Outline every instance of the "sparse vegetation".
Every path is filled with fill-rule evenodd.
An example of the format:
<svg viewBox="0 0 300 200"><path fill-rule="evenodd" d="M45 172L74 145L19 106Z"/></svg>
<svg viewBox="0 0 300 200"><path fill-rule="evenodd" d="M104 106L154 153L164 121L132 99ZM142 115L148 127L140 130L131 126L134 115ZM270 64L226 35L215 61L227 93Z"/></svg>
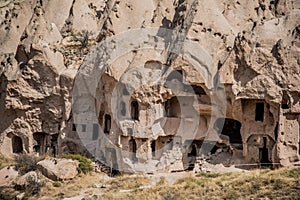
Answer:
<svg viewBox="0 0 300 200"><path fill-rule="evenodd" d="M56 182L53 183L53 186L56 187L61 187L61 183L56 181Z"/></svg>
<svg viewBox="0 0 300 200"><path fill-rule="evenodd" d="M155 185L150 178L140 175L124 175L113 178L102 178L100 174L94 172L75 177L75 179L63 182L49 182L41 189L40 193L47 199L57 199L68 198L80 195L84 190L84 194L89 196L85 199L128 199L132 200L147 199L238 199L297 199L300 194L300 167L294 167L290 168L283 168L275 170L255 170L247 172L218 173L200 173L195 176L189 172L185 177L177 180L174 184L170 185L167 180L162 176ZM35 199L37 196L29 196L29 199ZM151 186L150 188L142 186Z"/></svg>
<svg viewBox="0 0 300 200"><path fill-rule="evenodd" d="M200 174L195 177L190 175L190 176L177 180L174 185L163 184L159 184L149 189L136 190L131 192L123 193L113 191L113 192L110 191L101 196L100 199L181 199L260 199L275 199L279 198L292 199L297 199L300 195L300 167L295 167L293 168L284 168L272 171L270 170L256 170L248 172L238 173L214 174ZM163 181L159 181L159 182L163 183Z"/></svg>
<svg viewBox="0 0 300 200"><path fill-rule="evenodd" d="M22 174L26 174L28 172L37 170L37 163L45 158L43 157L38 157L31 155L24 154L20 154L20 155L15 156L15 162L16 168L19 172L22 176Z"/></svg>
<svg viewBox="0 0 300 200"><path fill-rule="evenodd" d="M64 154L60 156L63 158L75 160L78 160L79 161L79 165L77 171L78 169L79 173L85 173L85 174L94 170L94 168L91 160L81 155L77 154Z"/></svg>
<svg viewBox="0 0 300 200"><path fill-rule="evenodd" d="M83 30L79 32L74 32L72 29L71 33L71 37L72 36L74 41L77 42L79 42L81 44L81 48L86 48L88 45L88 41L89 43L90 38L93 34L93 32L92 31L84 30Z"/></svg>
<svg viewBox="0 0 300 200"><path fill-rule="evenodd" d="M0 169L1 169L7 166L13 165L14 163L13 159L8 158L3 155L0 153Z"/></svg>
<svg viewBox="0 0 300 200"><path fill-rule="evenodd" d="M40 193L42 187L45 185L44 182L38 180L32 176L28 176L26 180L28 184L28 186L27 186L25 191L28 196L36 195Z"/></svg>

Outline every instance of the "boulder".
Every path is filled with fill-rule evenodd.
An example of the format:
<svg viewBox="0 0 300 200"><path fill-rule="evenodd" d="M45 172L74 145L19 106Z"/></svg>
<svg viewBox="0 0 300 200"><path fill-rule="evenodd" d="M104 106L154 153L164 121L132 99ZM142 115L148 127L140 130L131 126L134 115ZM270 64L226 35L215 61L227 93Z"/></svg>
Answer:
<svg viewBox="0 0 300 200"><path fill-rule="evenodd" d="M0 187L4 186L8 186L10 183L16 179L18 175L18 171L17 171L12 167L6 167L0 170Z"/></svg>
<svg viewBox="0 0 300 200"><path fill-rule="evenodd" d="M52 159L46 159L39 162L38 163L38 168L42 173L45 176L50 179L54 181L64 180L73 179L78 173L77 168L80 162L68 159L56 159L50 158Z"/></svg>
<svg viewBox="0 0 300 200"><path fill-rule="evenodd" d="M19 188L23 189L27 187L29 183L28 180L29 179L31 178L34 182L38 182L38 177L36 172L34 171L30 171L32 172L29 172L20 177L17 178L14 182L18 188Z"/></svg>

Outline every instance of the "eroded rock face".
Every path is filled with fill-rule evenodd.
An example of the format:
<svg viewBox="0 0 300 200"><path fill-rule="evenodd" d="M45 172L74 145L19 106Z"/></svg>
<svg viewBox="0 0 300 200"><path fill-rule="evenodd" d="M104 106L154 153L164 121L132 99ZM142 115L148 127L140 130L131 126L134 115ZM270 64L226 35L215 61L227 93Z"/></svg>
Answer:
<svg viewBox="0 0 300 200"><path fill-rule="evenodd" d="M61 152L70 152L86 154L95 154L86 150L91 148L83 146L78 134L78 130L89 132L96 141L100 132L94 124L99 124L112 143L123 150L136 153L134 159L130 154L122 155L117 152L106 155L102 151L104 157L117 157L114 166L122 166L123 157L127 157L137 163L154 162L160 169L173 170L192 167L195 157L207 152L200 151L204 138L230 146L234 155L239 155L237 163L277 163L288 165L299 160L299 121L300 115L299 90L300 6L297 0L265 1L261 0L249 1L245 0L233 1L200 0L173 1L117 1L113 0L101 1L92 0L40 1L6 1L0 4L0 81L1 85L0 98L0 151L5 154L21 153L54 154ZM168 51L177 48L181 38L188 39L203 47L212 58L213 63L210 67L215 82L222 83L226 96L226 111L221 119L212 118L214 93L218 88L205 83L205 75L197 72L193 63L182 57L166 51L149 50L133 51L118 57L95 85L97 92L93 100L89 102L79 102L83 111L90 112L94 104L97 120L89 124L75 124L72 112L72 101L74 78L85 57L86 62L98 62L105 54L98 47L87 58L86 56L92 45L100 47L98 43L130 29L160 27L156 38L165 42ZM176 76L165 85L160 83L150 86L147 82L162 77L167 68L183 76ZM119 91L124 102L114 108L111 104L117 84L123 85L127 91ZM180 34L170 40L162 33L163 28L171 29ZM177 157L178 146L184 145L187 140L190 145L182 152L183 164ZM91 65L86 68L83 64L81 73L89 84ZM198 123L200 128L194 134L178 125L182 122L187 128ZM189 89L185 89L186 85L190 85L197 97L197 102L190 99ZM197 120L189 120L190 113L197 114ZM167 167L163 163L176 163L176 167ZM193 110L186 109L182 104L193 105ZM99 70L104 70L105 65L99 65ZM212 130L208 124L214 124ZM229 140L225 140L223 136L228 136ZM106 145L100 141L97 145ZM183 132L186 141L182 139Z"/></svg>

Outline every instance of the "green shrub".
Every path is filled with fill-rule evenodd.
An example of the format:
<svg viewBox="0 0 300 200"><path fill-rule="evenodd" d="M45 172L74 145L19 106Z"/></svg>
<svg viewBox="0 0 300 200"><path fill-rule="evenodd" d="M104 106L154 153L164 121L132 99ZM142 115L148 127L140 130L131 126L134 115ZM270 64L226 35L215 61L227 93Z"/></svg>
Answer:
<svg viewBox="0 0 300 200"><path fill-rule="evenodd" d="M55 187L61 187L61 183L59 182L54 182L53 185Z"/></svg>
<svg viewBox="0 0 300 200"><path fill-rule="evenodd" d="M81 46L81 48L86 48L88 45L88 41L89 43L90 38L93 34L93 32L92 31L84 30L83 30L79 32L74 32L74 30L71 30L71 34L73 38L74 41L76 42L80 42Z"/></svg>
<svg viewBox="0 0 300 200"><path fill-rule="evenodd" d="M196 177L200 177L211 178L216 178L220 176L220 174L216 173L200 173L196 175Z"/></svg>
<svg viewBox="0 0 300 200"><path fill-rule="evenodd" d="M18 170L21 175L28 173L28 172L37 170L37 163L45 158L40 157L36 157L36 156L24 154L20 154L20 155L15 156L16 169Z"/></svg>
<svg viewBox="0 0 300 200"><path fill-rule="evenodd" d="M77 154L64 154L60 156L63 158L75 160L78 160L79 161L79 165L77 170L81 173L87 173L93 170L94 170L94 168L91 160L81 155Z"/></svg>
<svg viewBox="0 0 300 200"><path fill-rule="evenodd" d="M26 188L26 194L31 195L29 196L34 195L41 193L40 192L42 187L45 185L44 182L42 182L38 180L37 180L32 176L28 176L26 180L28 184L28 186Z"/></svg>

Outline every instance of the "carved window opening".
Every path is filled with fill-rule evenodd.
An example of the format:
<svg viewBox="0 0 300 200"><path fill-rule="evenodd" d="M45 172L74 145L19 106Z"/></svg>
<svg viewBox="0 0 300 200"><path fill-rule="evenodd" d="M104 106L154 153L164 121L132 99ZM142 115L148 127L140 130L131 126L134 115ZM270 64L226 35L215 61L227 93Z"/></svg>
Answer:
<svg viewBox="0 0 300 200"><path fill-rule="evenodd" d="M53 134L51 137L51 147L53 156L55 157L57 153L58 143L58 138L59 134L57 133L58 134Z"/></svg>
<svg viewBox="0 0 300 200"><path fill-rule="evenodd" d="M92 138L93 140L97 140L99 135L99 128L98 124L93 124L93 134Z"/></svg>
<svg viewBox="0 0 300 200"><path fill-rule="evenodd" d="M290 102L288 94L284 91L283 94L282 98L281 107L283 109L289 109L290 108L289 104L290 106Z"/></svg>
<svg viewBox="0 0 300 200"><path fill-rule="evenodd" d="M46 134L44 133L35 133L33 134L34 144L33 149L36 153L43 154L44 154L46 150L45 141Z"/></svg>
<svg viewBox="0 0 300 200"><path fill-rule="evenodd" d="M232 144L242 144L242 138L240 132L240 131L242 124L238 121L233 119L227 118L219 118L215 123L215 129L220 133L223 135L229 136L230 142ZM241 146L238 148L242 148L242 146Z"/></svg>
<svg viewBox="0 0 300 200"><path fill-rule="evenodd" d="M269 165L271 163L269 159L269 155L267 154L269 154L267 146L267 138L265 137L263 137L263 148L259 148L259 155L260 163L263 165Z"/></svg>
<svg viewBox="0 0 300 200"><path fill-rule="evenodd" d="M204 89L200 86L194 85L192 85L192 88L195 94L201 96L202 95L206 95L206 93Z"/></svg>
<svg viewBox="0 0 300 200"><path fill-rule="evenodd" d="M131 104L131 118L134 120L139 120L139 105L137 101L132 101Z"/></svg>
<svg viewBox="0 0 300 200"><path fill-rule="evenodd" d="M22 140L21 138L17 136L13 136L12 139L12 149L13 153L22 153L23 151L23 145Z"/></svg>
<svg viewBox="0 0 300 200"><path fill-rule="evenodd" d="M175 79L179 81L179 82L183 82L183 71L181 70L177 70L172 72L171 72L167 78L167 81L171 81Z"/></svg>
<svg viewBox="0 0 300 200"><path fill-rule="evenodd" d="M105 117L104 128L104 132L105 134L109 134L110 133L111 125L111 116L108 114L106 114Z"/></svg>
<svg viewBox="0 0 300 200"><path fill-rule="evenodd" d="M76 124L72 124L72 131L76 131Z"/></svg>
<svg viewBox="0 0 300 200"><path fill-rule="evenodd" d="M173 117L175 118L180 116L181 114L180 104L177 97L172 97L172 98L166 101L165 104L165 116L168 117Z"/></svg>
<svg viewBox="0 0 300 200"><path fill-rule="evenodd" d="M154 139L151 143L151 145L152 157L155 157L156 146L155 141Z"/></svg>
<svg viewBox="0 0 300 200"><path fill-rule="evenodd" d="M125 86L124 87L122 91L123 95L130 95L130 94Z"/></svg>
<svg viewBox="0 0 300 200"><path fill-rule="evenodd" d="M260 121L263 122L264 120L264 104L263 102L259 102L257 103L256 103L255 118L256 121Z"/></svg>
<svg viewBox="0 0 300 200"><path fill-rule="evenodd" d="M197 153L197 148L196 144L193 144L190 152L188 153L189 163L187 170L193 170L195 166L195 164Z"/></svg>
<svg viewBox="0 0 300 200"><path fill-rule="evenodd" d="M136 159L136 155L137 147L136 142L132 137L129 141L129 151L132 152L132 160L135 161Z"/></svg>
<svg viewBox="0 0 300 200"><path fill-rule="evenodd" d="M124 116L126 115L126 106L124 102L122 100L121 105L121 115Z"/></svg>

